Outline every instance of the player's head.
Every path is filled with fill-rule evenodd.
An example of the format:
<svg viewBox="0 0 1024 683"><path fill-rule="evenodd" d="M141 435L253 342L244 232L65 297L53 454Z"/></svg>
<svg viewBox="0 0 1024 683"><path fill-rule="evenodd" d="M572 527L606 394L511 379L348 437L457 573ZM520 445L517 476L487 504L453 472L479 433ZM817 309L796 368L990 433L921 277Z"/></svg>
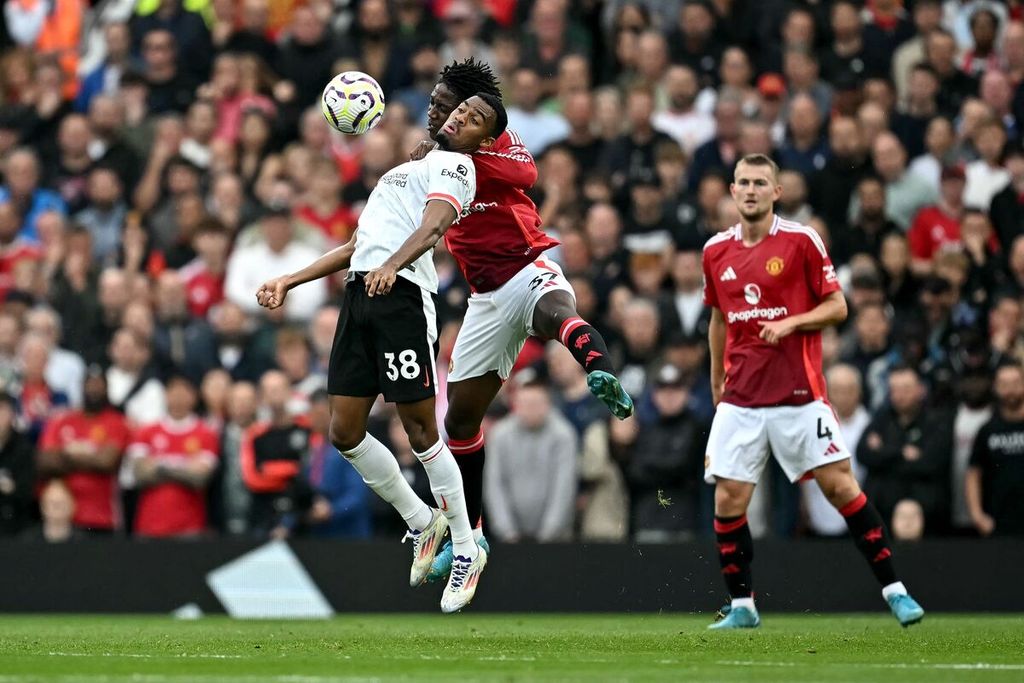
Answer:
<svg viewBox="0 0 1024 683"><path fill-rule="evenodd" d="M455 152L468 153L484 148L492 146L507 126L507 114L500 99L488 93L478 93L458 105L436 136L437 141L442 149Z"/></svg>
<svg viewBox="0 0 1024 683"><path fill-rule="evenodd" d="M470 57L461 62L456 61L444 68L437 83L431 93L427 111L428 123L428 132L431 138L435 139L441 128L458 105L477 93L488 93L500 99L501 95L497 80L489 66Z"/></svg>
<svg viewBox="0 0 1024 683"><path fill-rule="evenodd" d="M744 157L738 162L734 174L734 180L730 187L731 193L741 216L744 220L752 222L762 219L772 211L774 202L781 198L782 188L778 181L779 169L775 162L764 154L752 154Z"/></svg>

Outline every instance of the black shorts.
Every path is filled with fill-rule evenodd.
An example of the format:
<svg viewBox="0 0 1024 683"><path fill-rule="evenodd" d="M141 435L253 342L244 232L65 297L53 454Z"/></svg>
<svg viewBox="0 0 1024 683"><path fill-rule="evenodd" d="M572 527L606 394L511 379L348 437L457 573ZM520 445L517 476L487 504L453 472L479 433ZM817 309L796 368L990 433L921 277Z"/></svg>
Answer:
<svg viewBox="0 0 1024 683"><path fill-rule="evenodd" d="M387 295L366 296L363 274L358 273L348 282L330 359L328 382L328 392L333 395L360 397L374 397L381 393L388 402L409 403L435 397L437 388L435 361L438 350L437 322L434 295L400 276Z"/></svg>

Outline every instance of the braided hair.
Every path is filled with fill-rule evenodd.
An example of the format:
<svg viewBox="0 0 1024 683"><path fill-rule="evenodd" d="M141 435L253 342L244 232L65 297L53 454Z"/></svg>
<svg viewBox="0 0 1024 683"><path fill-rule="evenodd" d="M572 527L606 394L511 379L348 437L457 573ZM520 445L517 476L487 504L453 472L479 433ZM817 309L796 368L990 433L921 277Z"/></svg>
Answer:
<svg viewBox="0 0 1024 683"><path fill-rule="evenodd" d="M460 102L479 93L486 93L501 99L501 94L498 82L490 66L481 61L476 61L472 56L461 62L454 61L449 65L445 66L441 72L439 82L451 90Z"/></svg>

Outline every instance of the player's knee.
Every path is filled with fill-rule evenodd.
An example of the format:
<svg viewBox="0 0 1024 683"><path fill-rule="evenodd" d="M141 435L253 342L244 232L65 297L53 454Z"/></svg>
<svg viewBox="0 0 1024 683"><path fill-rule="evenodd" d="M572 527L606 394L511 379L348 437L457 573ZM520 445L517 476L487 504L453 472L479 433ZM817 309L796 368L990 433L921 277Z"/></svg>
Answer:
<svg viewBox="0 0 1024 683"><path fill-rule="evenodd" d="M541 335L548 338L556 338L561 324L567 319L577 315L572 298L564 291L555 291L546 295L539 300L534 311L534 329Z"/></svg>
<svg viewBox="0 0 1024 683"><path fill-rule="evenodd" d="M332 419L329 431L329 437L332 445L342 453L353 450L364 440L366 435L365 430L360 426L348 424L339 419Z"/></svg>
<svg viewBox="0 0 1024 683"><path fill-rule="evenodd" d="M477 435L481 428L481 423L470 416L454 414L449 413L445 418L444 422L445 430L449 438L462 441L471 439Z"/></svg>
<svg viewBox="0 0 1024 683"><path fill-rule="evenodd" d="M848 479L834 479L819 483L823 493L833 506L840 509L860 494L860 489L856 481L851 477Z"/></svg>
<svg viewBox="0 0 1024 683"><path fill-rule="evenodd" d="M424 452L438 442L439 438L436 425L433 419L429 420L416 417L408 417L403 420L403 425L409 439L410 445L415 452Z"/></svg>

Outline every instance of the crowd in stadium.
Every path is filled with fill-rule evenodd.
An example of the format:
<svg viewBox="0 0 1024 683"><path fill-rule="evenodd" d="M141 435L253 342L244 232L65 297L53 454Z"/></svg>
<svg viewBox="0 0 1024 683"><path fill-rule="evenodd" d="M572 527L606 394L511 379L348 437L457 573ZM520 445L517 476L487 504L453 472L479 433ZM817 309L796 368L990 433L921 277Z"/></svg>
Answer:
<svg viewBox="0 0 1024 683"><path fill-rule="evenodd" d="M827 244L851 309L845 325L823 332L828 393L856 462L856 474L896 536L1024 534L1024 337L1024 3L983 0L392 0L4 0L0 37L0 535L57 541L107 534L187 537L214 534L348 538L402 534L403 522L369 491L328 442L327 366L345 283L343 274L295 289L280 310L261 309L254 293L267 278L295 271L350 237L375 182L422 141L428 98L442 66L471 56L489 63L501 79L510 124L536 159L540 178L531 192L548 232L562 243L552 253L574 286L578 309L608 339L622 383L638 403L637 416L620 423L588 392L585 374L562 345L530 340L488 421L484 503L489 534L499 540L675 541L711 535L711 488L702 482L707 429L714 411L708 375L707 310L702 302L701 248L709 236L739 222L729 188L733 165L743 154L767 153L781 166L779 216L812 226ZM791 485L775 466L760 485L749 519L755 536L844 535L846 526L813 483ZM381 125L361 137L331 131L320 110L320 92L335 72L361 69L381 82L389 102ZM442 245L437 250L442 376L470 290ZM371 430L398 455L406 479L429 500L430 489L392 408L380 402Z"/></svg>

